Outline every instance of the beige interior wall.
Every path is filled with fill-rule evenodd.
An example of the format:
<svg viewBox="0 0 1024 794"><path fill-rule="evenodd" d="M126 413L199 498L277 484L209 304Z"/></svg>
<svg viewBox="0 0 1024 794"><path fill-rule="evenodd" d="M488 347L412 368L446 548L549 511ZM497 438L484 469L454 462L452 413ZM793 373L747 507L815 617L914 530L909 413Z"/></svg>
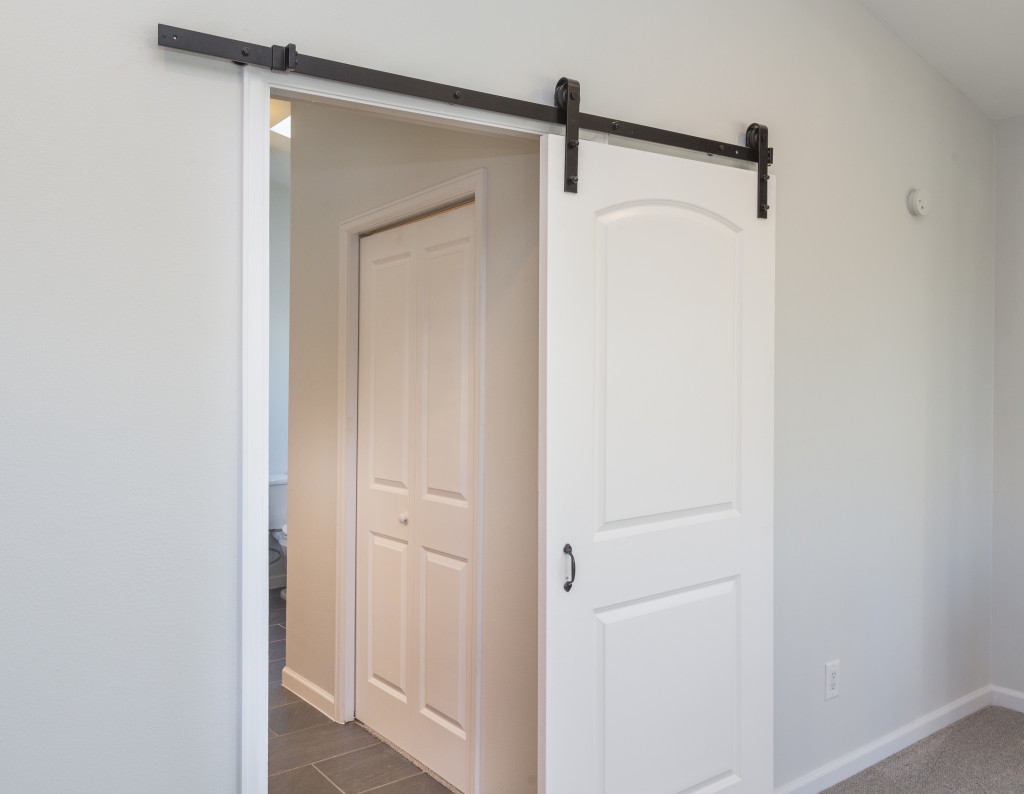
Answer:
<svg viewBox="0 0 1024 794"><path fill-rule="evenodd" d="M484 588L482 707L482 788L507 794L536 790L537 594L537 442L538 150L536 141L498 136L484 136L406 124L298 101L293 103L292 174L291 346L289 436L289 586L287 668L328 692L334 692L335 649L336 531L340 501L337 486L337 423L340 221L479 168L487 169L485 381Z"/></svg>

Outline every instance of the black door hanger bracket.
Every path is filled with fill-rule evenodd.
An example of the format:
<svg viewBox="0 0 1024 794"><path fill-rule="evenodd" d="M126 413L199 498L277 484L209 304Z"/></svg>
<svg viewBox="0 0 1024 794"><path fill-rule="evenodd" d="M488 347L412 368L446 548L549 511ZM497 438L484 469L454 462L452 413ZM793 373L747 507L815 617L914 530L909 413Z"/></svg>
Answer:
<svg viewBox="0 0 1024 794"><path fill-rule="evenodd" d="M578 81L563 76L556 84L555 93L556 104L564 113L565 135L565 175L564 192L577 193L579 180L578 172L579 144L580 85Z"/></svg>
<svg viewBox="0 0 1024 794"><path fill-rule="evenodd" d="M277 71L285 71L430 100L525 118L549 124L565 126L565 192L577 193L579 181L579 136L582 129L700 152L712 157L754 163L757 167L757 218L767 218L769 167L773 160L773 151L768 145L767 126L753 123L747 130L745 144L731 144L580 112L580 82L563 77L555 87L555 105L546 105L324 59L299 53L295 44L267 46L159 24L156 43L163 47L229 60L242 65L258 66Z"/></svg>

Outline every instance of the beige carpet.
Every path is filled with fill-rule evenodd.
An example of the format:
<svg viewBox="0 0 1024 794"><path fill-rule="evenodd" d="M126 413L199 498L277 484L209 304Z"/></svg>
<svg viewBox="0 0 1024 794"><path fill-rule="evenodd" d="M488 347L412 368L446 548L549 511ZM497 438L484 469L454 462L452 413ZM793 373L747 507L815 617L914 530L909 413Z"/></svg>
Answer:
<svg viewBox="0 0 1024 794"><path fill-rule="evenodd" d="M1024 794L1024 714L1000 707L988 707L961 720L827 790L822 794Z"/></svg>

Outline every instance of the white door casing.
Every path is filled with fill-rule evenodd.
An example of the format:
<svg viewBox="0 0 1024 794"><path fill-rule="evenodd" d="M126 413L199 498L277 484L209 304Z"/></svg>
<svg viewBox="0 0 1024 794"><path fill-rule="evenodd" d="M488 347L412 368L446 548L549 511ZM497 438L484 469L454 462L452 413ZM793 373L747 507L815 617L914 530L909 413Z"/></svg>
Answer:
<svg viewBox="0 0 1024 794"><path fill-rule="evenodd" d="M361 241L357 495L357 627L356 716L460 789L472 792L476 711L477 423L477 256L475 207L467 205L366 237Z"/></svg>
<svg viewBox="0 0 1024 794"><path fill-rule="evenodd" d="M758 794L772 790L772 476L774 289L774 221L755 218L756 172L582 141L579 194L563 193L564 138L549 135L542 138L541 359L541 716L541 789L549 794L709 794L715 792ZM570 591L563 589L571 564L564 545L571 544L577 577Z"/></svg>

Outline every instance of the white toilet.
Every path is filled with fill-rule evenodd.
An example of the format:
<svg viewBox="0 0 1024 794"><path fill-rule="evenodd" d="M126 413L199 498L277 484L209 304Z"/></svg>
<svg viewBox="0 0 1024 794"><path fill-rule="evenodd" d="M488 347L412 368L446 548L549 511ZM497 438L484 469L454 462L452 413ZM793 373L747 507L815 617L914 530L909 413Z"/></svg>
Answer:
<svg viewBox="0 0 1024 794"><path fill-rule="evenodd" d="M270 532L269 540L272 560L269 570L269 589L285 588L287 580L287 476L271 477L268 492L268 525ZM286 599L286 590L282 590L281 596Z"/></svg>
<svg viewBox="0 0 1024 794"><path fill-rule="evenodd" d="M285 568L285 582L286 580L287 556L287 523L282 528L274 530L271 533L273 538L277 541L281 554L281 563ZM287 600L287 587L283 587L280 594L282 599Z"/></svg>

